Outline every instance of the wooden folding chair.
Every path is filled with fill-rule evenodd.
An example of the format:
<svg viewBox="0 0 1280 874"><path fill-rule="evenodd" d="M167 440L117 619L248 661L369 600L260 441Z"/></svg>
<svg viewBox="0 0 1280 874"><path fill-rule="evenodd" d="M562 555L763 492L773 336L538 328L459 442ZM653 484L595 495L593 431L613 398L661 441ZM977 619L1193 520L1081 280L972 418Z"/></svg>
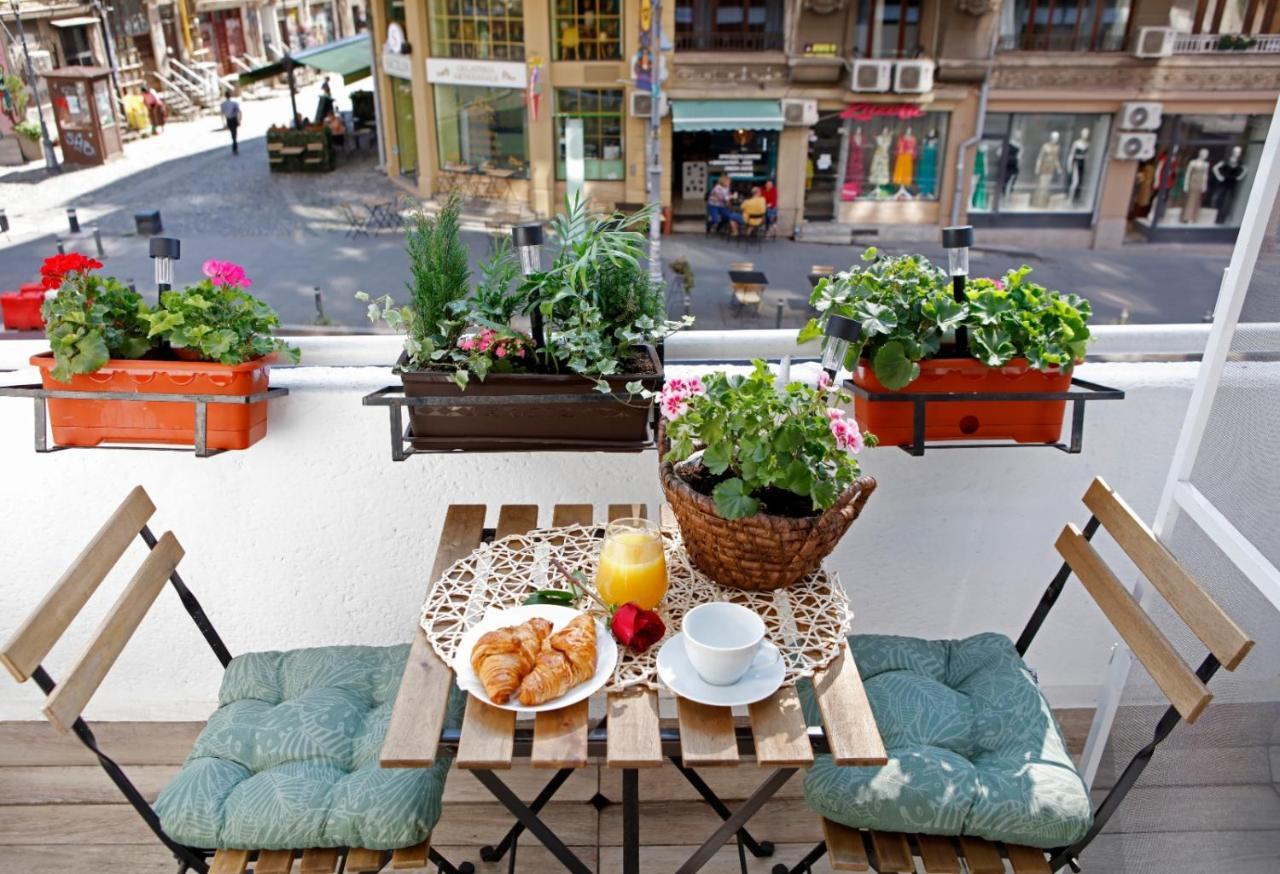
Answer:
<svg viewBox="0 0 1280 874"><path fill-rule="evenodd" d="M1064 560L1015 645L1019 656L1025 654L1073 572L1172 704L1156 723L1152 740L1135 754L1103 800L1094 809L1092 824L1081 838L1069 846L1046 849L999 843L968 836L909 835L851 827L823 818L824 839L794 867L776 865L773 874L806 874L816 861L829 854L833 871L916 872L914 857L919 857L926 872L961 872L960 857L971 874L1004 874L1006 858L1016 874L1047 874L1068 866L1079 872L1079 854L1100 834L1152 759L1157 748L1182 721L1194 724L1214 697L1206 685L1221 667L1234 671L1255 643L1175 559L1138 515L1100 478L1095 479L1082 499L1092 515L1082 531L1073 524L1065 526L1055 544ZM1089 541L1102 526L1209 652L1197 669L1191 668Z"/></svg>
<svg viewBox="0 0 1280 874"><path fill-rule="evenodd" d="M179 863L179 874L188 870L208 874L242 874L251 868L257 874L290 874L294 856L300 855L302 872L348 872L377 872L389 864L394 868L424 867L430 862L447 874L466 874L474 869L468 862L456 867L426 843L390 851L361 848L299 848L295 850L251 850L192 847L174 840L164 831L158 814L115 761L102 751L81 714L168 581L224 669L232 662L232 657L199 603L176 570L185 552L171 531L157 539L147 524L156 507L140 485L133 489L0 652L0 661L19 683L32 678L47 697L42 712L59 733L73 733L95 755L108 776ZM41 664L127 549L135 537L140 537L150 551L98 628L63 683L57 684Z"/></svg>

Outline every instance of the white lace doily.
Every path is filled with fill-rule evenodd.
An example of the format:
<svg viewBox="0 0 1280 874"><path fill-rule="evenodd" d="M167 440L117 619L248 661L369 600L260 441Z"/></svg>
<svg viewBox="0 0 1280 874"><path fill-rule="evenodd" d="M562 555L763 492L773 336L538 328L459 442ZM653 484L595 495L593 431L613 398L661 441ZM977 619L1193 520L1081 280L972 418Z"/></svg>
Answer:
<svg viewBox="0 0 1280 874"><path fill-rule="evenodd" d="M603 529L597 526L570 526L535 530L484 545L451 566L432 587L423 608L421 623L434 650L448 664L452 664L462 634L490 610L519 606L525 597L542 588L569 588L547 559L555 555L571 571L581 570L593 580ZM849 602L837 576L820 569L791 587L770 592L749 592L720 586L689 565L678 529L663 529L669 584L667 595L657 610L667 626L667 637L679 631L684 613L696 606L711 601L732 601L753 608L765 621L769 638L783 653L787 683L809 676L835 658L850 628ZM619 661L607 690L614 691L639 685L657 689L656 659L661 642L638 655L620 647ZM595 606L585 597L578 607Z"/></svg>

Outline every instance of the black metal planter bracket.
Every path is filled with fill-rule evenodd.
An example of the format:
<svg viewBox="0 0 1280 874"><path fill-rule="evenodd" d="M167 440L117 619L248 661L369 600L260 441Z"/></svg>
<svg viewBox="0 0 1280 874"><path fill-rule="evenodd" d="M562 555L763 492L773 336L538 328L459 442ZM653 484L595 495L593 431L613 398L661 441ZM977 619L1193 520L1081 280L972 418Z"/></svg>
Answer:
<svg viewBox="0 0 1280 874"><path fill-rule="evenodd" d="M1072 389L1064 392L1030 393L1006 392L947 392L907 393L887 391L873 392L848 380L845 385L855 396L874 402L908 403L913 407L912 430L913 438L911 443L900 447L912 456L923 456L926 449L1031 448L1053 448L1069 454L1078 454L1082 451L1085 404L1090 401L1123 400L1126 392L1073 376L1071 382ZM1004 403L1058 401L1071 402L1071 430L1068 442L1031 443L1005 442L972 442L962 441L925 443L927 407L933 403L986 402Z"/></svg>
<svg viewBox="0 0 1280 874"><path fill-rule="evenodd" d="M288 395L288 388L276 387L249 395L182 394L178 393L144 393L109 391L95 392L48 389L36 384L0 387L0 397L22 397L34 399L34 441L36 453L46 453L74 448L133 449L146 449L172 451L174 447L112 445L97 447L52 446L48 436L47 419L47 400L55 399L106 401L190 403L195 405L194 454L202 459L226 450L209 450L208 445L208 405L213 404L241 405L260 402Z"/></svg>

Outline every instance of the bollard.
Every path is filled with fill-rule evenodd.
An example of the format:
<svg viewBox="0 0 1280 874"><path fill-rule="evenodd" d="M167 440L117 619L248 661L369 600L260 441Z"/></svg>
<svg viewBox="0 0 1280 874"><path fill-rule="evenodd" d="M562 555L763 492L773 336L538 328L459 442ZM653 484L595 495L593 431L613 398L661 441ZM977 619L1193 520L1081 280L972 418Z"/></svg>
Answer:
<svg viewBox="0 0 1280 874"><path fill-rule="evenodd" d="M66 213L69 226L69 232L72 234L78 234L81 230L75 208L67 208Z"/></svg>
<svg viewBox="0 0 1280 874"><path fill-rule="evenodd" d="M319 286L313 286L314 292L315 317L314 324L318 326L328 326L330 323L323 311L322 294Z"/></svg>
<svg viewBox="0 0 1280 874"><path fill-rule="evenodd" d="M4 209L0 209L0 233L8 233L9 229L9 221L5 212Z"/></svg>
<svg viewBox="0 0 1280 874"><path fill-rule="evenodd" d="M127 286L132 293L137 293L137 289L135 281L133 278L129 278L126 283Z"/></svg>
<svg viewBox="0 0 1280 874"><path fill-rule="evenodd" d="M100 230L97 226L93 226L92 231L98 259L103 259L106 257L101 235Z"/></svg>
<svg viewBox="0 0 1280 874"><path fill-rule="evenodd" d="M776 329L780 329L782 326L784 310L784 302L780 301L777 304L775 326Z"/></svg>
<svg viewBox="0 0 1280 874"><path fill-rule="evenodd" d="M59 254L65 254L65 250L63 237L61 235L57 235L55 239L56 239L56 244L57 250Z"/></svg>

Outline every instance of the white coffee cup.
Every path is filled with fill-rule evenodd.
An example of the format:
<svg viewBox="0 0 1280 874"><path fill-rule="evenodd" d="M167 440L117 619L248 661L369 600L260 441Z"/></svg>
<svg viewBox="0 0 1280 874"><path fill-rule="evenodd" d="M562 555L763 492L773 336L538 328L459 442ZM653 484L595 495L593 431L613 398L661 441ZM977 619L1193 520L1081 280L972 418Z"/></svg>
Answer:
<svg viewBox="0 0 1280 874"><path fill-rule="evenodd" d="M758 614L746 607L728 602L712 602L697 606L684 615L682 626L684 646L688 659L701 679L711 685L726 686L736 683L753 667L764 667L755 664L761 655L766 655L770 661L781 657L775 648L764 654L760 648L766 633L765 623Z"/></svg>

